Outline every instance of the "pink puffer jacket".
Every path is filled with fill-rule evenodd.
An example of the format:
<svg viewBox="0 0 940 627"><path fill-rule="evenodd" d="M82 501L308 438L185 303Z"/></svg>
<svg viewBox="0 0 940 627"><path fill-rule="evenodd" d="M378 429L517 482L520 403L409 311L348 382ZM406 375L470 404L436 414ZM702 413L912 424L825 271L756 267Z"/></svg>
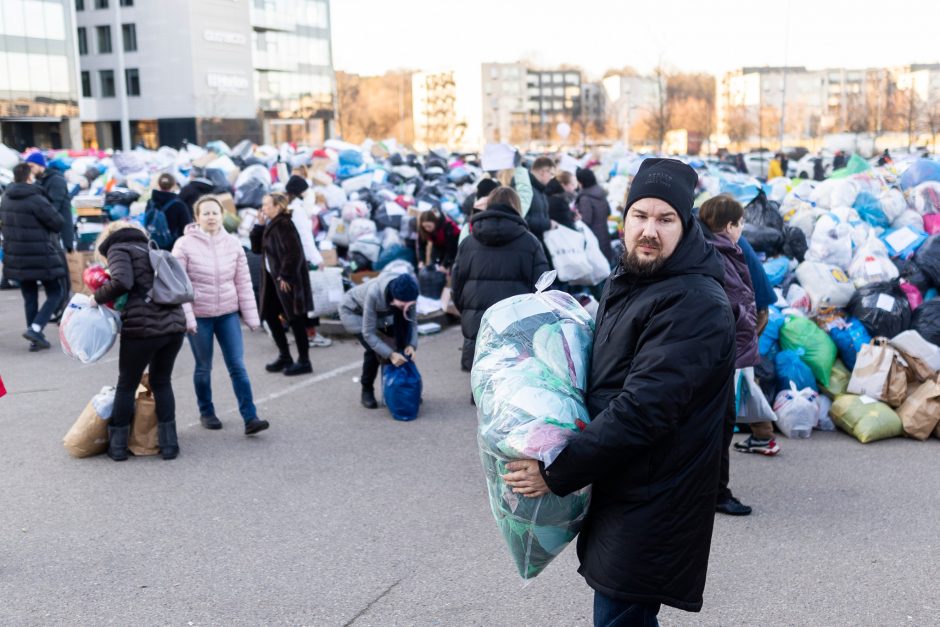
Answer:
<svg viewBox="0 0 940 627"><path fill-rule="evenodd" d="M173 249L173 255L178 258L185 269L194 287L195 299L193 303L184 305L188 328L195 327L195 318L217 317L234 312L240 312L245 323L251 328L257 328L260 323L245 253L237 238L223 230L213 236L208 235L196 223L186 226L183 237L177 240Z"/></svg>

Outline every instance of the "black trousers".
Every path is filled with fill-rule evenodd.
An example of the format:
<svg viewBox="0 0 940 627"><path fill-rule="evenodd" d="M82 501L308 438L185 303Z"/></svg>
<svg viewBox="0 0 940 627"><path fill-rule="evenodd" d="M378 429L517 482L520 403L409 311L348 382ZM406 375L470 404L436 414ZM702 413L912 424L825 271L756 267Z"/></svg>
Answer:
<svg viewBox="0 0 940 627"><path fill-rule="evenodd" d="M63 292L60 278L41 281L47 297L40 309L38 302L38 281L32 280L20 280L20 287L23 298L27 327L35 323L41 328L45 327L54 313L58 310L62 300L68 294Z"/></svg>
<svg viewBox="0 0 940 627"><path fill-rule="evenodd" d="M730 450L733 437L736 420L733 409L724 421L723 430L722 452L717 502L722 502L733 496L729 487L730 481Z"/></svg>
<svg viewBox="0 0 940 627"><path fill-rule="evenodd" d="M475 348L476 340L472 338L468 338L464 337L461 357L461 367L462 371L467 372L471 371L475 355Z"/></svg>
<svg viewBox="0 0 940 627"><path fill-rule="evenodd" d="M380 363L379 356L366 341L363 334L357 334L357 338L365 350L363 358L363 366L360 381L363 388L374 390L374 383L377 377ZM396 352L403 352L408 345L409 335L409 325L405 324L395 324L382 327L376 330L380 335L384 335L393 341Z"/></svg>
<svg viewBox="0 0 940 627"><path fill-rule="evenodd" d="M171 377L176 358L183 342L183 333L174 334L150 338L121 338L119 357L119 375L115 395L113 411L110 423L111 427L124 427L130 425L133 420L136 391L145 369L149 366L149 382L153 393L158 421L162 423L175 421L175 399L171 384Z"/></svg>
<svg viewBox="0 0 940 627"><path fill-rule="evenodd" d="M291 357L288 341L280 317L287 320L296 342L299 362L304 363L309 362L309 346L307 332L308 321L306 316L298 317L291 319L284 310L280 300L273 292L275 280L271 275L266 274L273 288L265 293L265 302L261 303L262 310L266 312L264 319L267 323L274 341L279 351L282 356Z"/></svg>

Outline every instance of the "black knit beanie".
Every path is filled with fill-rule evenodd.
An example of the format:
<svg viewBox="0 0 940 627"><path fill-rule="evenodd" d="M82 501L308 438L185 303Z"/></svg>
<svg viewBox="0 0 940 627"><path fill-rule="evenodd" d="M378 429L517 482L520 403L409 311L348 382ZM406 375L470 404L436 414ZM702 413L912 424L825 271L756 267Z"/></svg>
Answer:
<svg viewBox="0 0 940 627"><path fill-rule="evenodd" d="M487 178L479 181L476 188L476 199L478 200L484 197L488 197L494 190L500 186L500 182Z"/></svg>
<svg viewBox="0 0 940 627"><path fill-rule="evenodd" d="M297 197L301 196L309 187L309 184L301 177L297 175L292 175L287 182L285 188L287 193Z"/></svg>
<svg viewBox="0 0 940 627"><path fill-rule="evenodd" d="M587 189L596 185L597 185L596 176L592 170L585 168L578 168L576 172L576 179L583 189Z"/></svg>
<svg viewBox="0 0 940 627"><path fill-rule="evenodd" d="M419 287L417 282L413 275L409 274L403 274L393 279L389 284L389 293L392 298L405 302L417 301L419 293Z"/></svg>
<svg viewBox="0 0 940 627"><path fill-rule="evenodd" d="M677 211L686 229L690 226L692 219L692 209L694 202L694 192L698 179L695 170L679 160L662 158L648 158L643 161L631 184L624 212L628 211L635 202L643 198L657 198L667 203Z"/></svg>

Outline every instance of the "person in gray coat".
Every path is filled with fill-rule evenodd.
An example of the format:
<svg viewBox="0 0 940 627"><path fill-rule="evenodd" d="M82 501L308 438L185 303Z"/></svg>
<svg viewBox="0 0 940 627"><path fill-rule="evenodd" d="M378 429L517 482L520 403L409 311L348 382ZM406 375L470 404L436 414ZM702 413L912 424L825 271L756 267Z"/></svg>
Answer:
<svg viewBox="0 0 940 627"><path fill-rule="evenodd" d="M361 379L361 403L370 410L378 407L374 392L374 383L377 376L380 360L389 361L396 366L400 366L415 357L418 338L415 306L419 291L418 284L409 264L402 262L389 264L379 276L356 287L346 293L340 308L340 318L347 331L355 335L365 349Z"/></svg>
<svg viewBox="0 0 940 627"><path fill-rule="evenodd" d="M608 230L607 222L610 215L610 207L604 191L598 183L593 172L588 169L579 169L575 175L582 188L576 199L576 207L584 223L594 234L597 238L600 249L609 262L612 257L611 238Z"/></svg>

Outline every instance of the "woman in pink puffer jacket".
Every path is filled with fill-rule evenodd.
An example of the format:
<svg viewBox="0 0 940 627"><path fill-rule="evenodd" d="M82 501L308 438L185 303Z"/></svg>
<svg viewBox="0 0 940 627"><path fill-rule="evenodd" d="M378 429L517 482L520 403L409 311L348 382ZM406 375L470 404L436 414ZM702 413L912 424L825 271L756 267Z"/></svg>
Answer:
<svg viewBox="0 0 940 627"><path fill-rule="evenodd" d="M184 305L190 344L196 363L193 379L199 407L201 424L208 429L222 429L222 424L216 416L212 399L211 378L214 338L218 339L245 425L245 435L251 435L268 428L270 423L257 417L250 383L244 363L244 353L239 313L251 330L258 329L260 323L245 253L238 239L222 229L223 206L215 196L205 196L194 205L196 223L187 226L182 237L175 244L173 252L185 269L195 290L194 303Z"/></svg>

